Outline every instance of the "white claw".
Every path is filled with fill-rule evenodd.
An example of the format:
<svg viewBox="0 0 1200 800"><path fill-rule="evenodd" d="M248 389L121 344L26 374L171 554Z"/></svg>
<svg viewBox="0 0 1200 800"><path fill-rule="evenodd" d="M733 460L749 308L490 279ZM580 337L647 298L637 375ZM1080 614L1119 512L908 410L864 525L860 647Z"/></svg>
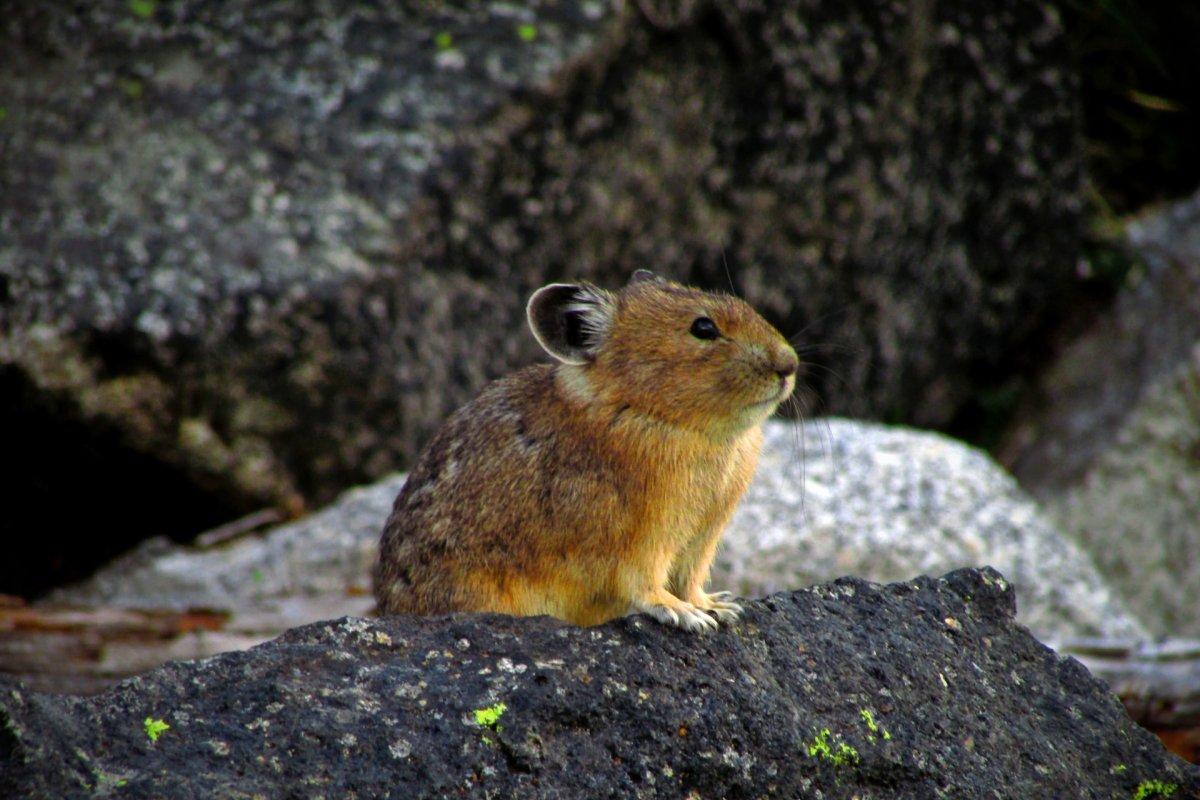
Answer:
<svg viewBox="0 0 1200 800"><path fill-rule="evenodd" d="M718 629L717 622L709 615L697 609L688 609L682 614L681 627L692 632L701 633Z"/></svg>
<svg viewBox="0 0 1200 800"><path fill-rule="evenodd" d="M679 618L676 612L672 609L663 605L653 604L638 604L635 610L647 614L659 622L666 625L679 626Z"/></svg>
<svg viewBox="0 0 1200 800"><path fill-rule="evenodd" d="M731 600L733 596L731 592L725 591L720 591L704 596L706 610L718 620L724 623L736 621L743 612L743 606Z"/></svg>
<svg viewBox="0 0 1200 800"><path fill-rule="evenodd" d="M739 604L730 602L714 602L711 613L716 615L717 619L723 622L733 622L737 620L744 609Z"/></svg>
<svg viewBox="0 0 1200 800"><path fill-rule="evenodd" d="M690 604L684 604L678 609L659 604L637 604L636 610L646 613L662 624L670 625L694 633L700 633L717 629L717 623L715 619Z"/></svg>

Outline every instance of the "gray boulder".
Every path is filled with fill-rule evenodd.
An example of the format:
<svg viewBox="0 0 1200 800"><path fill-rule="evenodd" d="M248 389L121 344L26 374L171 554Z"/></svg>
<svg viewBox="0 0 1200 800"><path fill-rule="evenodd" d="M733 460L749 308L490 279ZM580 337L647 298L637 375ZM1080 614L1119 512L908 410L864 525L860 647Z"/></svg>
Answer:
<svg viewBox="0 0 1200 800"><path fill-rule="evenodd" d="M987 563L1006 573L1016 588L1019 619L1045 640L1098 636L1136 639L1147 635L1144 628L1109 587L1085 551L1060 531L1002 468L983 452L937 433L836 419L821 419L802 427L770 424L758 472L725 537L714 568L713 584L753 597L851 574L877 581L893 581Z"/></svg>
<svg viewBox="0 0 1200 800"><path fill-rule="evenodd" d="M885 587L851 579L750 603L743 621L709 636L695 636L636 617L585 630L552 619L470 615L373 620L347 618L300 628L253 650L168 665L90 699L42 695L0 678L0 794L6 796L159 798L248 797L724 797L931 798L1126 797L1190 797L1200 790L1200 770L1169 754L1152 735L1134 725L1113 695L1077 662L1043 647L1013 620L1014 594L998 572L969 570Z"/></svg>
<svg viewBox="0 0 1200 800"><path fill-rule="evenodd" d="M488 381L535 356L520 311L533 286L568 275L610 284L647 265L710 287L724 287L727 262L736 288L791 335L808 325L804 342L837 346L817 357L845 382L818 386L832 407L932 424L945 421L972 390L972 377L1030 334L1076 260L1079 168L1074 77L1058 16L1035 0L923 4L706 2L326 3L180 1L169 3L15 3L0 20L3 159L0 168L0 379L23 403L1 408L15 431L38 421L13 492L42 530L78 530L81 506L111 523L139 501L150 478L166 478L182 498L145 523L185 537L213 506L244 513L269 505L297 510L407 463L441 420ZM77 503L55 503L71 459L37 458L53 436L110 464L126 450L146 458L135 474L94 473L70 485L96 489Z"/></svg>
<svg viewBox="0 0 1200 800"><path fill-rule="evenodd" d="M1200 338L1190 359L1169 375L1147 387L1121 424L1115 440L1098 456L1078 483L1046 500L1046 510L1064 531L1082 543L1105 577L1156 636L1200 637Z"/></svg>
<svg viewBox="0 0 1200 800"><path fill-rule="evenodd" d="M1050 518L1087 549L1104 575L1155 634L1200 637L1200 191L1191 198L1150 212L1128 225L1127 238L1140 263L1118 295L1111 311L1069 346L1040 381L1034 408L1011 435L1010 457L1016 476L1043 501Z"/></svg>

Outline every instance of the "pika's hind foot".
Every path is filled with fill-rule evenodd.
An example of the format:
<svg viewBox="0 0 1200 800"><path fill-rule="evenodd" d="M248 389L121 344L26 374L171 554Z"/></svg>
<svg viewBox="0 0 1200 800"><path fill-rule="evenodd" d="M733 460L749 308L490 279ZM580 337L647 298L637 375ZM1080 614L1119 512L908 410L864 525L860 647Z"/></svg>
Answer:
<svg viewBox="0 0 1200 800"><path fill-rule="evenodd" d="M665 591L656 594L650 599L633 603L633 611L647 614L661 623L681 628L694 633L701 633L716 630L718 626L715 619L692 604L684 601Z"/></svg>
<svg viewBox="0 0 1200 800"><path fill-rule="evenodd" d="M725 591L721 591L711 594L701 592L697 599L693 601L694 607L714 615L720 623L731 623L737 620L744 610L741 605L731 600L733 596L731 592Z"/></svg>

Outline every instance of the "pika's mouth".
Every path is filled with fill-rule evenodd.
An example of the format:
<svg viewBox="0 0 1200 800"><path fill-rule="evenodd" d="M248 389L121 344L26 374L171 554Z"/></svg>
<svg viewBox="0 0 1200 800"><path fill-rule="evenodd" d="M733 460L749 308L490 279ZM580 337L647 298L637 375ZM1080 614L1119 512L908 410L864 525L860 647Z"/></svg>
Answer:
<svg viewBox="0 0 1200 800"><path fill-rule="evenodd" d="M760 407L764 407L772 405L777 405L787 398L791 393L793 389L793 383L791 377L782 380L778 389L772 396L764 400L751 404L751 408Z"/></svg>

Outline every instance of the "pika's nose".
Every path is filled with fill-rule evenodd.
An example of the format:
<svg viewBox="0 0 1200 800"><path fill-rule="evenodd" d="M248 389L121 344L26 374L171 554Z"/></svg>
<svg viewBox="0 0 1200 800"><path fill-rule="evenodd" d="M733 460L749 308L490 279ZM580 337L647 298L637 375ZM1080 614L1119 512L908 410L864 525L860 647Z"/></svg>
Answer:
<svg viewBox="0 0 1200 800"><path fill-rule="evenodd" d="M774 366L774 370L781 379L785 379L793 375L797 372L799 364L798 358L793 351L789 350L777 355Z"/></svg>

